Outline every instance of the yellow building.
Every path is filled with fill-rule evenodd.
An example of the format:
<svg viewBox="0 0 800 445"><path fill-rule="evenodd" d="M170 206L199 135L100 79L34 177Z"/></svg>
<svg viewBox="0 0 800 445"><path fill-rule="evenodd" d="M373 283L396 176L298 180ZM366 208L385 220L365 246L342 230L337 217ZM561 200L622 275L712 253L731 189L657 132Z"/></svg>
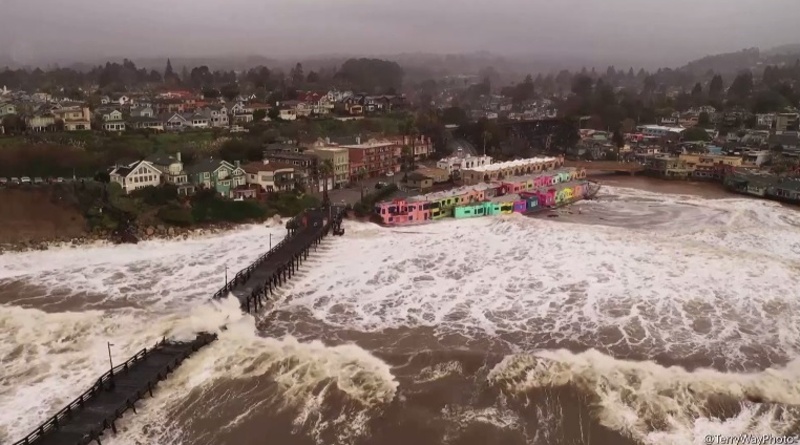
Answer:
<svg viewBox="0 0 800 445"><path fill-rule="evenodd" d="M334 147L330 146L324 147L314 147L310 149L311 153L323 160L330 160L333 165L334 185L343 185L349 182L349 152L347 148Z"/></svg>

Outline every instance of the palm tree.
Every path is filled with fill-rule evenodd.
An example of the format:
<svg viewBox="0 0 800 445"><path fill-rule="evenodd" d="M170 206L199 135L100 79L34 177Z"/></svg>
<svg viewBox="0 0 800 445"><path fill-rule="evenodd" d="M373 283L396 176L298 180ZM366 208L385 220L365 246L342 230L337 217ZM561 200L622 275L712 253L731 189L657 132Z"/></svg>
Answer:
<svg viewBox="0 0 800 445"><path fill-rule="evenodd" d="M323 182L323 202L322 200L323 207L328 207L330 204L330 200L328 194L328 183L329 179L333 176L334 170L334 166L332 160L328 159L324 159L319 165L318 172L319 177L317 179L322 178Z"/></svg>
<svg viewBox="0 0 800 445"><path fill-rule="evenodd" d="M410 156L406 158L409 165L409 169L411 170L415 169L414 160L416 137L419 133L419 131L417 127L413 116L408 116L400 125L400 130L404 137L403 143L406 144L405 138L410 139L411 143L410 152ZM404 144L404 153L405 153L407 146Z"/></svg>

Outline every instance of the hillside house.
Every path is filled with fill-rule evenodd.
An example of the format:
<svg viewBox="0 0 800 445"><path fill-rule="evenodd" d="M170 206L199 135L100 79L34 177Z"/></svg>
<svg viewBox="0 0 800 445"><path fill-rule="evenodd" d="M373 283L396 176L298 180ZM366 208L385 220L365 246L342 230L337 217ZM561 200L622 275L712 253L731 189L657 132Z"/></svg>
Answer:
<svg viewBox="0 0 800 445"><path fill-rule="evenodd" d="M126 194L138 189L151 186L159 186L161 182L161 172L154 166L146 161L137 161L130 164L122 166L116 166L111 169L109 173L111 182L118 184L122 187Z"/></svg>
<svg viewBox="0 0 800 445"><path fill-rule="evenodd" d="M186 168L189 181L198 188L209 189L214 190L222 196L228 198L233 196L232 192L235 188L246 184L246 173L239 165L238 160L235 165L223 160L208 158Z"/></svg>

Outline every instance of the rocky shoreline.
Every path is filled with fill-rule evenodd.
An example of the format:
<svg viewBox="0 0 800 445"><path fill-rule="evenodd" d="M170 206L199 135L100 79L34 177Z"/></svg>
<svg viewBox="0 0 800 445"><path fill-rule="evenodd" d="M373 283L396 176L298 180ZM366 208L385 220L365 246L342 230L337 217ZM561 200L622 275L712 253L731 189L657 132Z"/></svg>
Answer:
<svg viewBox="0 0 800 445"><path fill-rule="evenodd" d="M283 225L286 218L276 216L263 221L257 221L246 223L221 223L197 227L182 227L162 225L151 225L137 228L135 234L140 242L156 240L175 241L192 239L215 235L235 230L241 227L256 224L264 224L268 226ZM43 251L53 248L75 248L95 244L113 244L111 231L86 232L83 236L32 240L21 240L17 242L0 244L0 254L16 252L37 251Z"/></svg>

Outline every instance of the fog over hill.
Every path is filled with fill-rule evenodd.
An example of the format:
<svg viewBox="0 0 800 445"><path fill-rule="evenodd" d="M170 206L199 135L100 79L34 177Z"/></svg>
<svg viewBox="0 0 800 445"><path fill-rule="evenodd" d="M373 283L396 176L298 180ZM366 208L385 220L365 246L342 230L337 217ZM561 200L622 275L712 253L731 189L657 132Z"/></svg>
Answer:
<svg viewBox="0 0 800 445"><path fill-rule="evenodd" d="M250 54L278 60L314 59L321 54L397 58L407 57L407 53L466 54L483 51L521 63L520 71L537 71L586 66L679 66L694 58L755 46L763 49L800 40L795 20L800 14L800 3L796 0L705 0L675 0L659 6L640 0L562 0L557 2L453 0L335 0L275 0L266 2L255 0L175 0L167 3L157 0L141 0L134 2L87 0L70 0L68 8L59 8L58 14L43 14L54 7L53 0L5 0L0 13L0 52L16 65L70 64L76 62L95 63L113 58L127 57L135 61L147 58L225 56L243 67Z"/></svg>

